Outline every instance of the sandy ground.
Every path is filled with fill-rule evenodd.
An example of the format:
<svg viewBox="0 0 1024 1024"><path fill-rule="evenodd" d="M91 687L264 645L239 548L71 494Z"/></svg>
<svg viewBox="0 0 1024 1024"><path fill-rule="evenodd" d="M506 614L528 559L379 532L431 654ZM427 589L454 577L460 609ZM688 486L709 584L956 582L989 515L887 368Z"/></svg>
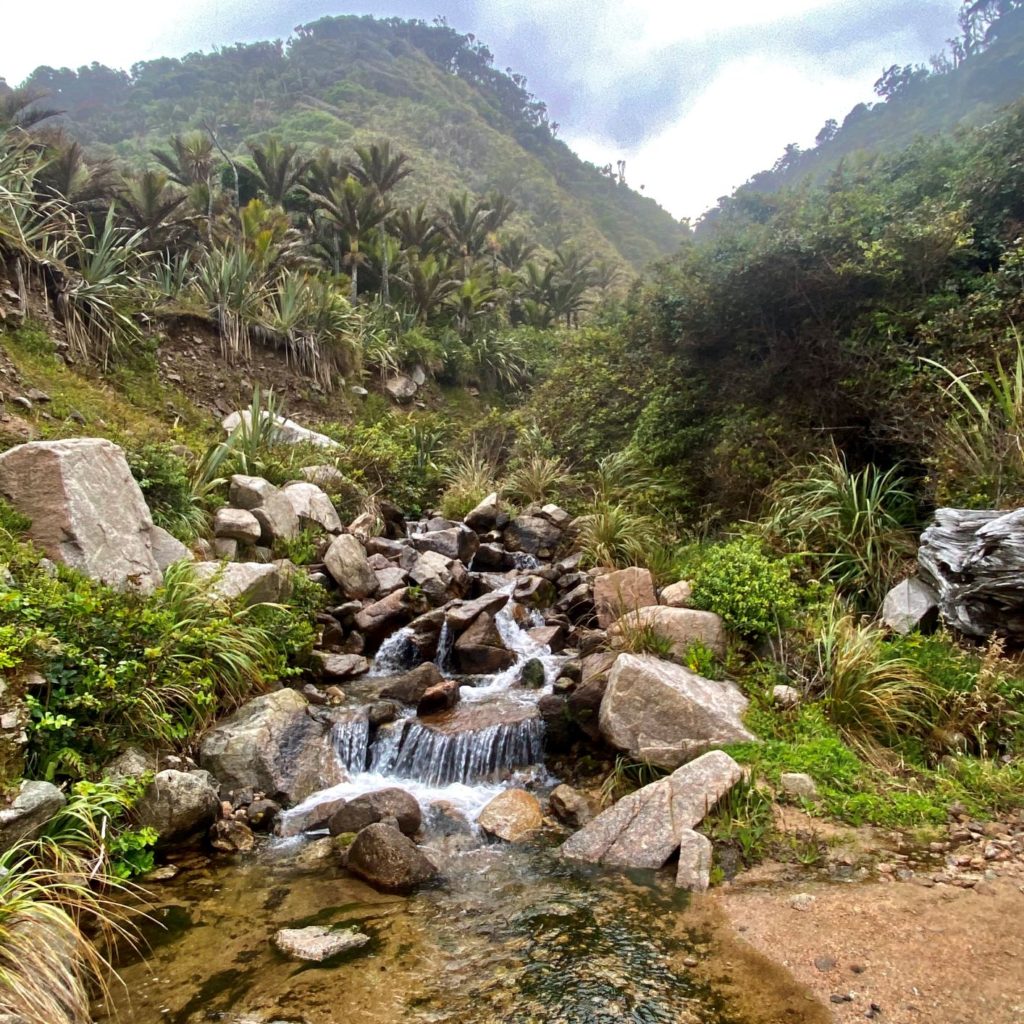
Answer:
<svg viewBox="0 0 1024 1024"><path fill-rule="evenodd" d="M761 887L755 884L722 890L709 898L727 915L740 938L790 972L828 1007L837 1023L873 1019L889 1024L1024 1024L1024 885L1019 877L1001 877L966 889L944 884L927 887L914 881L830 883ZM833 997L848 997L848 1001L835 1002Z"/></svg>

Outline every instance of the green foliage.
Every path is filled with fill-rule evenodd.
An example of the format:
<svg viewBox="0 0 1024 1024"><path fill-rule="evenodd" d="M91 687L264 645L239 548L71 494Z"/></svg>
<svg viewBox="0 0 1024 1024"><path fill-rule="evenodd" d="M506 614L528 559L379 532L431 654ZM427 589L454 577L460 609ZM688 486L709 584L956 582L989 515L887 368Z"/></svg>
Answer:
<svg viewBox="0 0 1024 1024"><path fill-rule="evenodd" d="M445 517L458 520L463 518L489 494L497 491L499 486L496 481L494 464L481 450L474 446L467 451L455 453L444 470L445 489L441 499L441 511Z"/></svg>
<svg viewBox="0 0 1024 1024"><path fill-rule="evenodd" d="M661 537L658 525L653 519L619 504L599 505L591 512L579 517L579 545L585 560L589 565L622 568L635 565L644 566L649 553L658 549Z"/></svg>
<svg viewBox="0 0 1024 1024"><path fill-rule="evenodd" d="M208 516L198 502L198 496L193 487L190 465L172 445L164 444L147 444L127 454L130 468L143 493L155 523L186 543L191 542L204 532L208 524Z"/></svg>
<svg viewBox="0 0 1024 1024"><path fill-rule="evenodd" d="M537 453L533 453L513 464L503 483L502 493L523 505L559 502L572 486L572 476L569 469L560 458Z"/></svg>
<svg viewBox="0 0 1024 1024"><path fill-rule="evenodd" d="M284 558L299 566L308 565L316 561L320 550L319 535L315 530L304 529L295 538L278 538L274 543L273 552L275 558Z"/></svg>
<svg viewBox="0 0 1024 1024"><path fill-rule="evenodd" d="M772 799L771 794L757 784L741 781L722 798L702 823L701 829L719 849L725 844L736 849L744 865L749 867L765 857L776 834Z"/></svg>
<svg viewBox="0 0 1024 1024"><path fill-rule="evenodd" d="M742 538L705 549L693 576L693 606L716 612L721 616L729 627L741 636L752 638L774 633L789 623L798 603L798 589L792 580L789 565L766 554L757 540L750 538Z"/></svg>
<svg viewBox="0 0 1024 1024"><path fill-rule="evenodd" d="M664 770L646 762L632 761L620 754L616 759L613 767L601 783L601 801L605 806L613 803L630 793L662 778L668 773Z"/></svg>
<svg viewBox="0 0 1024 1024"><path fill-rule="evenodd" d="M674 645L671 639L658 632L654 624L646 622L637 615L627 612L619 619L617 635L609 642L612 649L639 655L652 655L663 660L674 661Z"/></svg>

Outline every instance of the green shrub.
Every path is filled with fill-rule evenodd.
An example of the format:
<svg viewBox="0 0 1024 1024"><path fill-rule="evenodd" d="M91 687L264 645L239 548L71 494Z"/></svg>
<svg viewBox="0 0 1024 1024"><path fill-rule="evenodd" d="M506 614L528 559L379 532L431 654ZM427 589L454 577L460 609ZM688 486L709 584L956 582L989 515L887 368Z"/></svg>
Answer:
<svg viewBox="0 0 1024 1024"><path fill-rule="evenodd" d="M693 602L695 607L717 612L732 630L744 637L764 636L787 624L798 604L798 589L792 580L788 563L767 556L756 539L742 538L708 548L704 553L693 577Z"/></svg>
<svg viewBox="0 0 1024 1024"><path fill-rule="evenodd" d="M204 531L208 523L208 517L193 487L191 466L168 444L148 444L139 449L126 453L130 468L143 493L155 523L186 543L191 542Z"/></svg>

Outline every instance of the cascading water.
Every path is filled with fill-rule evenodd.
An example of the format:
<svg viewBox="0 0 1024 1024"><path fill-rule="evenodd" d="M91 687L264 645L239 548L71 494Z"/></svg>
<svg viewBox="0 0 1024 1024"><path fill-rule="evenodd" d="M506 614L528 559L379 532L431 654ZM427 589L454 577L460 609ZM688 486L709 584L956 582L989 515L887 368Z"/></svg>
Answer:
<svg viewBox="0 0 1024 1024"><path fill-rule="evenodd" d="M434 659L434 663L442 674L449 671L455 638L446 619L439 634L437 651Z"/></svg>
<svg viewBox="0 0 1024 1024"><path fill-rule="evenodd" d="M359 711L336 721L332 727L330 740L333 753L337 764L347 772L362 772L366 769L369 744L369 720L363 712Z"/></svg>
<svg viewBox="0 0 1024 1024"><path fill-rule="evenodd" d="M369 676L374 677L393 675L406 671L414 665L416 658L416 650L413 640L413 630L407 626L394 633L383 642L373 660Z"/></svg>

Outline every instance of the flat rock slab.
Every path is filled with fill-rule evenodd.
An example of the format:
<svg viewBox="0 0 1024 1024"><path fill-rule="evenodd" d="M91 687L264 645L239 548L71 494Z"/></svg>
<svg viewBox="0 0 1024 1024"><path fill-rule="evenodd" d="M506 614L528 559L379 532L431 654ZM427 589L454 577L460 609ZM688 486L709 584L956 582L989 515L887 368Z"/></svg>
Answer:
<svg viewBox="0 0 1024 1024"><path fill-rule="evenodd" d="M370 937L353 929L344 929L334 930L325 926L310 926L299 929L281 929L273 936L273 945L283 954L302 961L320 962L345 952L363 947L370 941Z"/></svg>
<svg viewBox="0 0 1024 1024"><path fill-rule="evenodd" d="M742 777L742 769L730 756L721 751L713 751L676 770L671 776L648 785L622 799L590 822L566 841L560 851L565 858L621 868L661 868L679 848L685 830L691 830Z"/></svg>

